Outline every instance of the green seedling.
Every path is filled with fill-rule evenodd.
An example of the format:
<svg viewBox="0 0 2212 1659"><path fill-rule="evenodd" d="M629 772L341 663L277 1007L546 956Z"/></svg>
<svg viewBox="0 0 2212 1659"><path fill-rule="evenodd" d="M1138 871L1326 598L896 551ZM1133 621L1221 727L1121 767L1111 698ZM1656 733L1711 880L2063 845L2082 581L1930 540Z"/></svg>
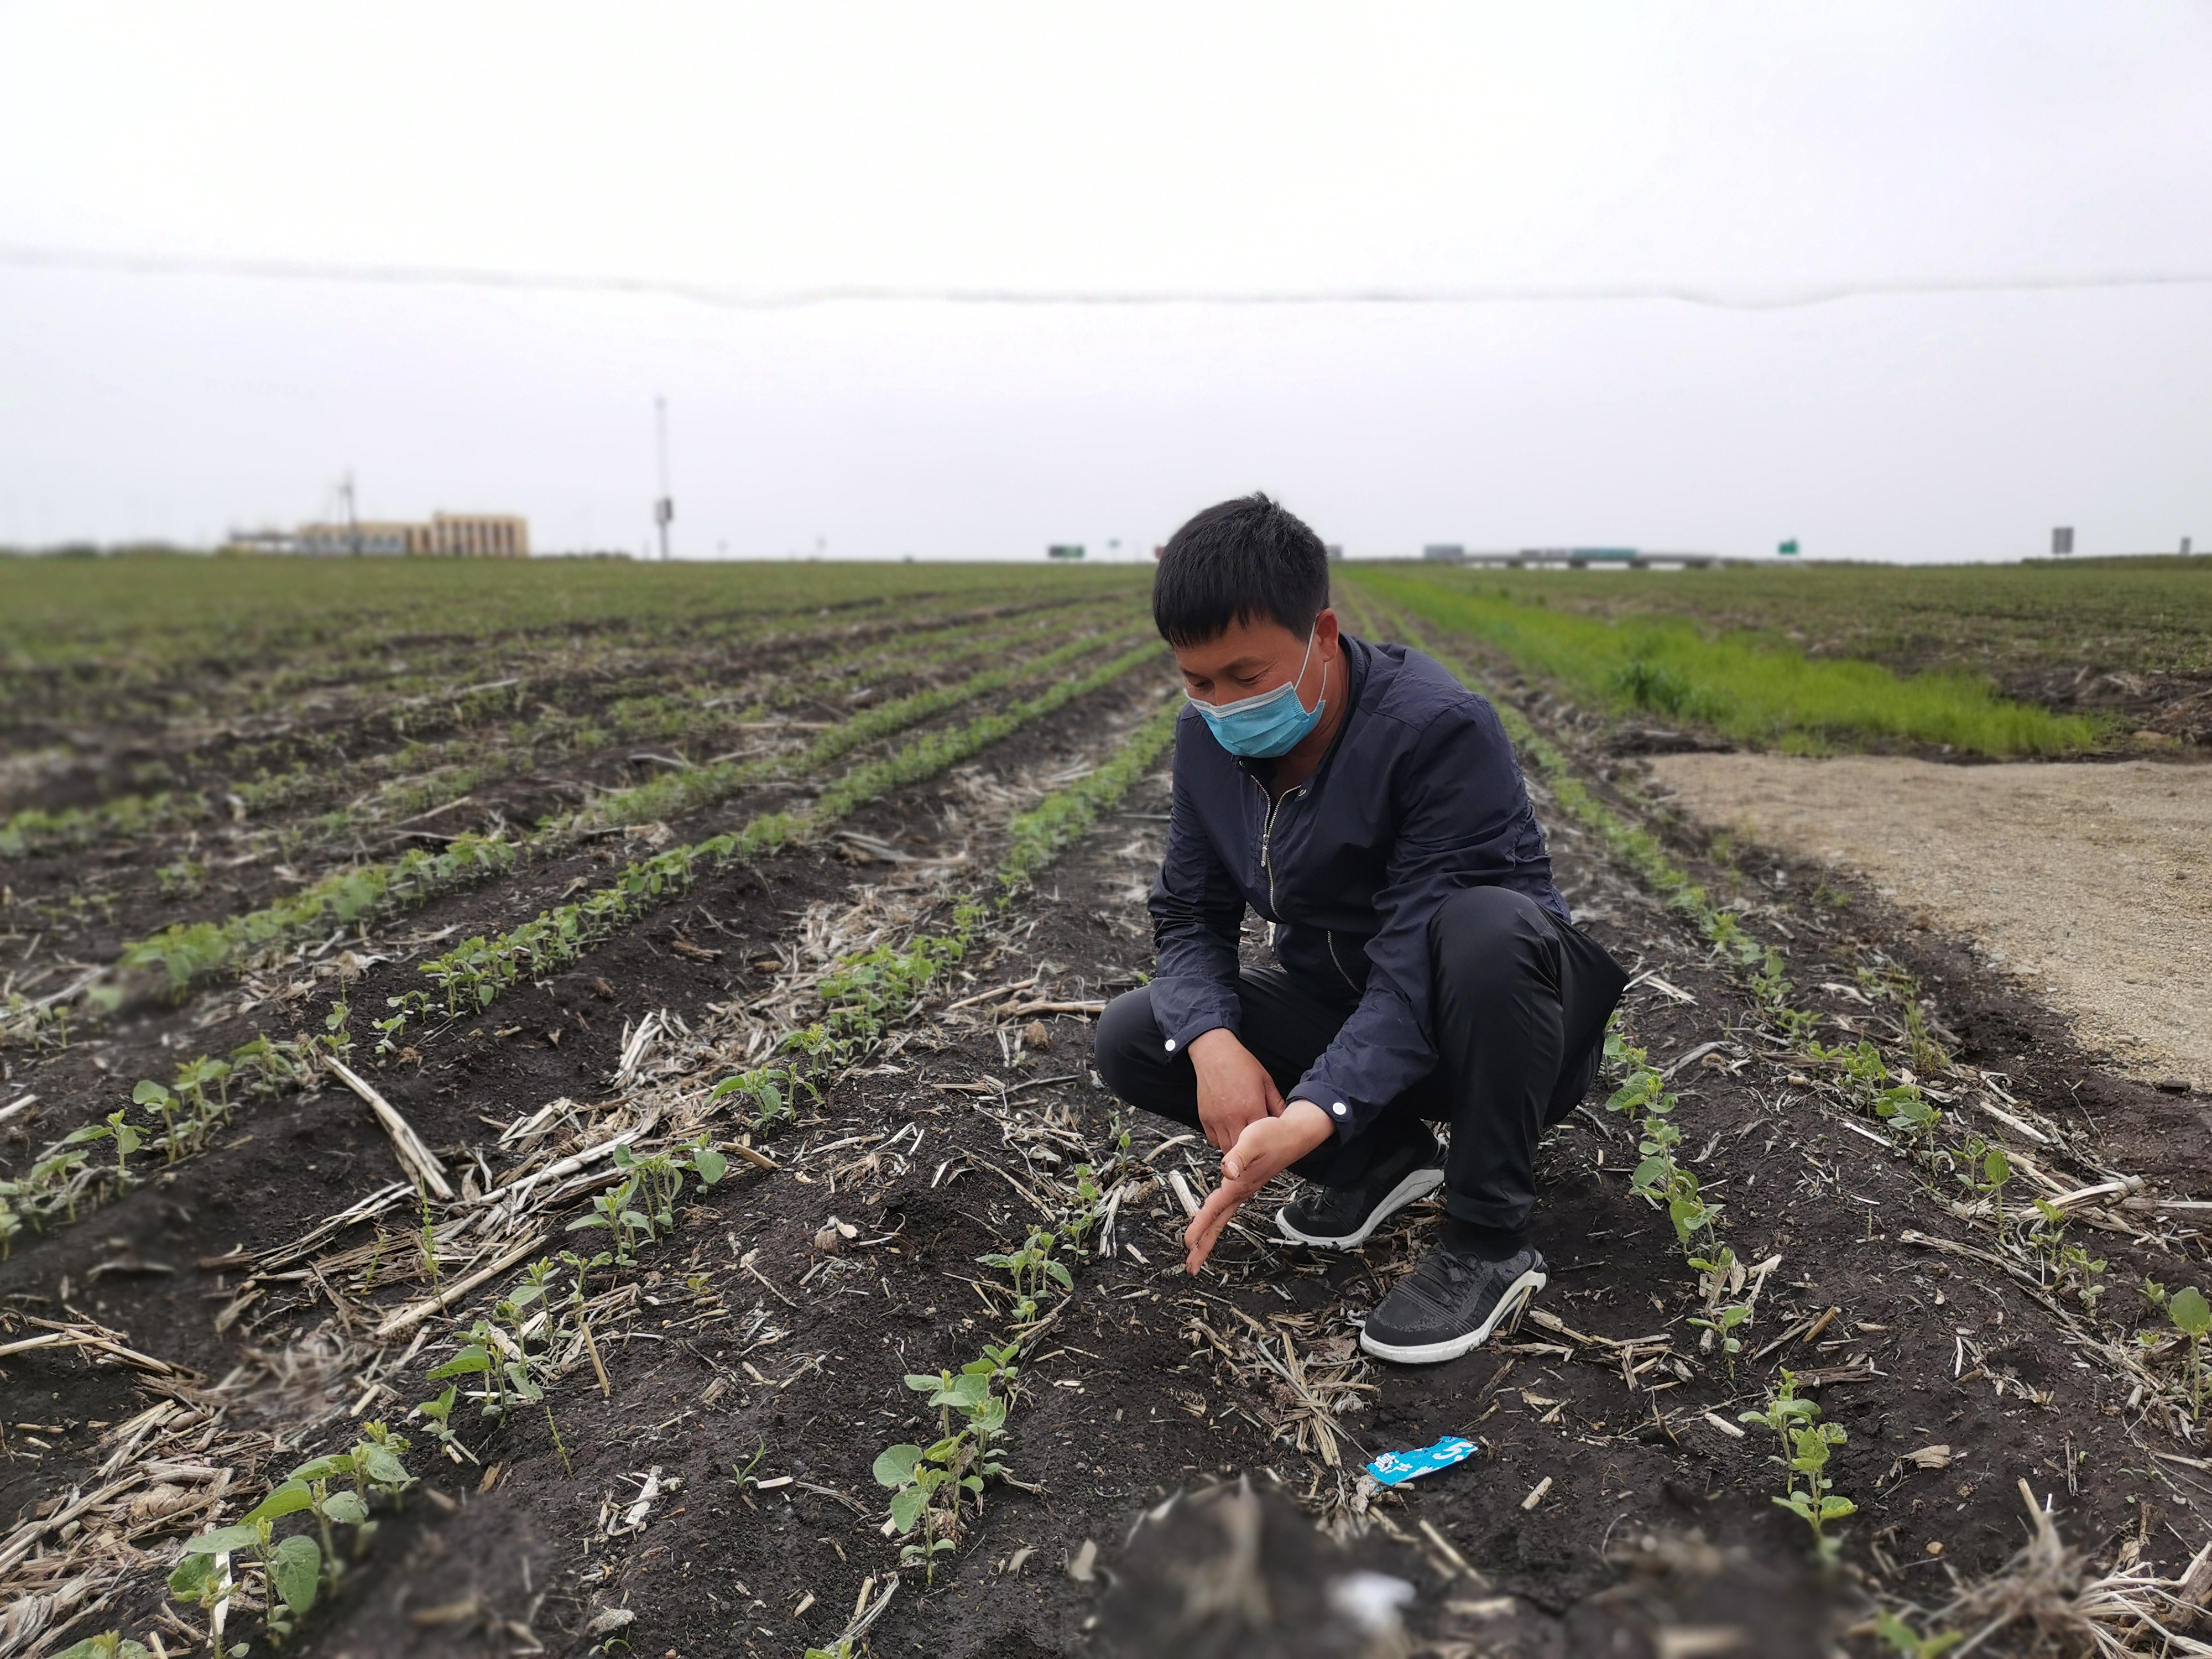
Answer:
<svg viewBox="0 0 2212 1659"><path fill-rule="evenodd" d="M166 1162L173 1164L179 1157L181 1146L176 1127L176 1118L185 1109L185 1103L167 1087L154 1080L142 1080L134 1086L131 1097L133 1103L151 1110L161 1118L163 1127L161 1139L166 1153Z"/></svg>
<svg viewBox="0 0 2212 1659"><path fill-rule="evenodd" d="M933 1583L935 1557L957 1548L966 1499L972 1498L979 1511L986 1480L1008 1474L999 1451L1007 1415L1007 1400L998 1387L1012 1388L1018 1375L1017 1344L990 1347L957 1374L908 1375L905 1384L940 1412L940 1438L932 1446L894 1445L878 1456L872 1472L880 1484L891 1490L890 1516L900 1534L915 1540L902 1547L902 1564L923 1565L927 1581Z"/></svg>
<svg viewBox="0 0 2212 1659"><path fill-rule="evenodd" d="M1734 1359L1741 1350L1741 1340L1732 1333L1751 1317L1753 1310L1748 1304L1724 1305L1712 1310L1713 1317L1691 1317L1689 1323L1711 1334L1700 1344L1717 1339L1725 1358L1730 1376L1734 1376Z"/></svg>
<svg viewBox="0 0 2212 1659"><path fill-rule="evenodd" d="M535 1403L544 1396L531 1376L526 1359L513 1357L508 1351L512 1346L492 1321L479 1317L471 1324L463 1346L453 1357L430 1370L428 1380L443 1381L452 1377L482 1376L489 1386L478 1395L483 1415L503 1419L517 1400Z"/></svg>
<svg viewBox="0 0 2212 1659"><path fill-rule="evenodd" d="M617 1187L593 1196L590 1212L570 1223L568 1231L605 1230L611 1234L614 1248L611 1253L614 1264L626 1267L636 1265L629 1244L634 1232L650 1239L655 1234L652 1218L631 1206L640 1184L635 1174Z"/></svg>
<svg viewBox="0 0 2212 1659"><path fill-rule="evenodd" d="M206 872L204 865L185 858L161 866L156 872L157 886L164 898L180 899L196 896L204 890Z"/></svg>
<svg viewBox="0 0 2212 1659"><path fill-rule="evenodd" d="M758 1485L756 1471L765 1459L767 1450L764 1437L757 1438L756 1452L744 1465L732 1464L732 1474L741 1491Z"/></svg>
<svg viewBox="0 0 2212 1659"><path fill-rule="evenodd" d="M1929 1032L1926 1017L1919 1002L1909 996L1905 1004L1905 1018L1910 1045L1911 1063L1915 1071L1924 1075L1940 1075L1949 1072L1954 1066L1950 1054Z"/></svg>
<svg viewBox="0 0 2212 1659"><path fill-rule="evenodd" d="M1899 1659L1937 1659L1966 1639L1963 1632L1941 1632L1921 1637L1902 1619L1886 1609L1877 1611L1875 1617L1875 1632Z"/></svg>
<svg viewBox="0 0 2212 1659"><path fill-rule="evenodd" d="M371 1027L379 1036L374 1053L379 1058L398 1054L402 1046L400 1041L406 1029L408 1015L403 1011L386 1019L372 1021Z"/></svg>
<svg viewBox="0 0 2212 1659"><path fill-rule="evenodd" d="M1923 1147L1931 1144L1942 1121L1942 1113L1912 1084L1884 1088L1875 1097L1872 1106L1875 1115Z"/></svg>
<svg viewBox="0 0 2212 1659"><path fill-rule="evenodd" d="M763 1130L780 1119L796 1115L795 1109L787 1104L785 1088L792 1081L786 1067L763 1067L738 1074L720 1081L710 1092L709 1099L720 1099L732 1094L741 1094L753 1103L752 1127Z"/></svg>
<svg viewBox="0 0 2212 1659"><path fill-rule="evenodd" d="M1052 1257L1056 1241L1054 1233L1041 1230L1033 1231L1020 1250L978 1256L978 1263L1008 1271L1018 1298L1013 1322L1018 1325L1029 1323L1037 1316L1038 1301L1048 1282L1056 1285L1064 1291L1073 1290L1073 1277L1066 1267Z"/></svg>
<svg viewBox="0 0 2212 1659"><path fill-rule="evenodd" d="M1070 1243L1079 1249L1103 1215L1102 1190L1089 1163L1077 1164L1073 1176L1077 1197L1062 1231Z"/></svg>
<svg viewBox="0 0 2212 1659"><path fill-rule="evenodd" d="M2108 1263L2090 1258L2084 1247L2064 1241L2063 1231L2069 1218L2066 1212L2040 1196L2032 1201L2039 1219L2033 1234L2046 1285L2074 1295L2084 1306L2092 1310L2106 1291L2100 1279Z"/></svg>
<svg viewBox="0 0 2212 1659"><path fill-rule="evenodd" d="M373 1494L397 1494L413 1482L400 1458L409 1443L378 1422L364 1425L365 1439L347 1452L318 1458L299 1467L237 1523L186 1540L183 1555L167 1581L172 1594L207 1607L228 1592L216 1567L216 1557L251 1550L256 1557L267 1587L265 1619L270 1638L280 1643L292 1633L325 1588L335 1586L342 1567L332 1529L335 1525L353 1525L363 1544L372 1522L369 1504ZM276 1539L275 1522L303 1511L313 1513L322 1540L301 1533ZM333 1492L332 1482L341 1479L350 1486Z"/></svg>
<svg viewBox="0 0 2212 1659"><path fill-rule="evenodd" d="M1993 1207L1995 1228L1999 1238L2002 1237L2008 1218L2002 1199L2002 1191L2013 1175L2009 1160L2002 1148L1991 1146L1982 1153L1980 1163L1981 1180L1972 1183L1976 1193L1989 1197Z"/></svg>
<svg viewBox="0 0 2212 1659"><path fill-rule="evenodd" d="M457 1462L465 1458L472 1462L479 1461L459 1440L451 1427L450 1418L458 1396L457 1386L450 1382L440 1396L419 1405L416 1409L424 1419L434 1438L437 1440L448 1456Z"/></svg>
<svg viewBox="0 0 2212 1659"><path fill-rule="evenodd" d="M149 1650L136 1641L122 1638L118 1632L111 1632L77 1642L57 1655L55 1659L152 1659Z"/></svg>
<svg viewBox="0 0 2212 1659"><path fill-rule="evenodd" d="M102 1122L82 1127L64 1138L59 1144L62 1147L83 1146L112 1139L117 1152L115 1178L118 1191L129 1188L128 1157L143 1145L144 1136L137 1127L125 1121L126 1109L120 1109L108 1115ZM80 1153L70 1168L84 1161ZM73 1203L69 1216L72 1221L76 1218Z"/></svg>
<svg viewBox="0 0 2212 1659"><path fill-rule="evenodd" d="M426 1186L418 1184L418 1196L420 1206L420 1224L417 1239L422 1275L431 1285L434 1295L439 1290L440 1269L435 1222Z"/></svg>
<svg viewBox="0 0 2212 1659"><path fill-rule="evenodd" d="M2165 1306L2171 1322L2188 1340L2188 1372L2193 1418L2202 1411L2207 1384L2204 1346L2208 1334L2212 1334L2212 1305L2195 1286L2185 1286L2172 1294Z"/></svg>
<svg viewBox="0 0 2212 1659"><path fill-rule="evenodd" d="M1789 1042L1800 1042L1810 1038L1819 1026L1819 1016L1794 1007L1791 1000L1795 988L1784 972L1785 962L1780 952L1770 948L1765 953L1764 962L1751 981L1753 997L1771 1030Z"/></svg>
<svg viewBox="0 0 2212 1659"><path fill-rule="evenodd" d="M586 1283L590 1271L613 1264L612 1254L602 1252L587 1259L575 1251L564 1250L559 1259L573 1273L568 1304L578 1332L604 1395L611 1397L611 1388L588 1320Z"/></svg>
<svg viewBox="0 0 2212 1659"><path fill-rule="evenodd" d="M1740 1422L1769 1427L1782 1439L1787 1455L1769 1457L1785 1469L1786 1491L1771 1500L1806 1522L1813 1532L1816 1558L1824 1568L1833 1567L1838 1559L1841 1540L1826 1531L1827 1524L1857 1513L1853 1502L1834 1493L1826 1468L1833 1448L1847 1441L1841 1425L1820 1422L1820 1409L1815 1402L1796 1397L1795 1375L1785 1368L1781 1373L1781 1382L1764 1411L1741 1413Z"/></svg>

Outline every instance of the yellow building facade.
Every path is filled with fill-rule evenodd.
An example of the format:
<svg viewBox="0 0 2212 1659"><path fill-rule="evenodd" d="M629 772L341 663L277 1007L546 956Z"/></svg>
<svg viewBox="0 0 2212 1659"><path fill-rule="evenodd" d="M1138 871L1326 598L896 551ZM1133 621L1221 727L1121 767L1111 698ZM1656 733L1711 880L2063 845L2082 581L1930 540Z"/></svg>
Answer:
<svg viewBox="0 0 2212 1659"><path fill-rule="evenodd" d="M525 558L530 555L527 520L520 515L441 513L426 523L362 520L349 524L310 523L289 534L279 532L239 532L231 537L229 544L240 550L323 556L417 556Z"/></svg>

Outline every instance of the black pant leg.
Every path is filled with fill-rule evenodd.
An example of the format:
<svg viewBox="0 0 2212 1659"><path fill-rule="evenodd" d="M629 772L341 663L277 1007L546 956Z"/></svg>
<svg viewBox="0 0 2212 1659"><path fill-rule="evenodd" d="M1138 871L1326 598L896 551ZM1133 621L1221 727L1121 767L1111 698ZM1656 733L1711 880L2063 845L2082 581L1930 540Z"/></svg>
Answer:
<svg viewBox="0 0 2212 1659"><path fill-rule="evenodd" d="M1504 888L1483 887L1461 890L1446 901L1431 921L1432 1010L1439 1066L1421 1088L1424 1109L1448 1116L1452 1127L1445 1198L1449 1212L1468 1222L1510 1231L1524 1228L1534 1202L1533 1164L1544 1127L1574 1106L1589 1086L1606 1017L1619 994L1619 971L1595 943L1559 926L1534 899Z"/></svg>
<svg viewBox="0 0 2212 1659"><path fill-rule="evenodd" d="M1105 1083L1124 1102L1195 1129L1200 1128L1194 1068L1186 1052L1170 1053L1152 1011L1150 988L1141 987L1115 998L1100 1018L1095 1037L1095 1061ZM1240 1039L1266 1069L1285 1097L1332 1041L1354 1005L1309 995L1279 967L1244 969L1237 986L1243 1019ZM1347 1144L1333 1139L1292 1166L1294 1173L1323 1185L1345 1186L1359 1181L1373 1164L1400 1151L1407 1140L1427 1133L1411 1111L1390 1114Z"/></svg>

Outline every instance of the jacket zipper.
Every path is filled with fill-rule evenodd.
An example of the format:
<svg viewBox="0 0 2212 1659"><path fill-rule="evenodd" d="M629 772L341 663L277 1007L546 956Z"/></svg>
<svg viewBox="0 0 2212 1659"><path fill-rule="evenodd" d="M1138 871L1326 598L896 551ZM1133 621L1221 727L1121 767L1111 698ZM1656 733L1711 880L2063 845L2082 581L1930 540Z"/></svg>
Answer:
<svg viewBox="0 0 2212 1659"><path fill-rule="evenodd" d="M1303 795L1307 787L1302 785L1277 800L1270 801L1263 823L1263 833L1261 851L1261 861L1263 871L1267 872L1269 907L1272 911L1277 909L1274 893L1274 874L1270 858L1272 831L1276 816L1282 807ZM1265 788L1255 780L1255 787L1261 787L1265 795Z"/></svg>

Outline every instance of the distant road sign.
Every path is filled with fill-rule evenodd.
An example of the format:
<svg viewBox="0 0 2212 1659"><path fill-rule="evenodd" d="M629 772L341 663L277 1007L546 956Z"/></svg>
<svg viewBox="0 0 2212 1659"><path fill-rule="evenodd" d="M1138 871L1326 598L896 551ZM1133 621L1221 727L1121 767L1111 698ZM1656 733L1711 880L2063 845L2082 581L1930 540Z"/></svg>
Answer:
<svg viewBox="0 0 2212 1659"><path fill-rule="evenodd" d="M2069 526L2054 528L2051 533L2051 551L2054 556L2069 556L2074 551L2075 530Z"/></svg>
<svg viewBox="0 0 2212 1659"><path fill-rule="evenodd" d="M1797 539L1790 538L1779 543L1777 551L1781 556L1796 556L1800 551L1800 544Z"/></svg>

